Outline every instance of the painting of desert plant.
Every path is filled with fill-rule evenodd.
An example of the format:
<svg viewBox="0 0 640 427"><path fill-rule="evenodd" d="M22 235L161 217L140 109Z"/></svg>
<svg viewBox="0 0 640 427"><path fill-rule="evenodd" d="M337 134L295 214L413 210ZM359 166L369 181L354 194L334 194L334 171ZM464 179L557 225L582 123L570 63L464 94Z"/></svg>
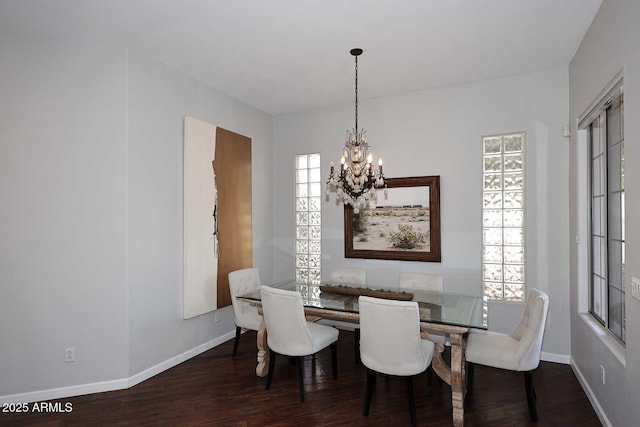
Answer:
<svg viewBox="0 0 640 427"><path fill-rule="evenodd" d="M362 210L359 214L353 214L353 248L360 250L393 250L424 251L429 252L430 246L429 207L418 205L400 205L396 206L379 206L373 209Z"/></svg>
<svg viewBox="0 0 640 427"><path fill-rule="evenodd" d="M349 208L345 208L345 253L347 257L431 261L439 261L440 256L439 203L439 177L415 177L413 178L391 178L387 180L389 185L388 196L378 195L377 200L371 202L369 208L360 210L359 214L354 214Z"/></svg>

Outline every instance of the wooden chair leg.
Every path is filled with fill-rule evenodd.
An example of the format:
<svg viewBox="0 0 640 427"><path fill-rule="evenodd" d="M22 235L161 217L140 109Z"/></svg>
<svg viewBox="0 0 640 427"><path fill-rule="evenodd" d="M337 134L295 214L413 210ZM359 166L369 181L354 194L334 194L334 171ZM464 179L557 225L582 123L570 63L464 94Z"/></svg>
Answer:
<svg viewBox="0 0 640 427"><path fill-rule="evenodd" d="M236 356L237 351L240 340L241 332L242 327L236 326L236 332L234 341L234 345L232 355L232 357Z"/></svg>
<svg viewBox="0 0 640 427"><path fill-rule="evenodd" d="M337 341L331 344L332 368L333 378L333 379L337 379L338 373L338 368L337 349Z"/></svg>
<svg viewBox="0 0 640 427"><path fill-rule="evenodd" d="M467 375L467 384L466 391L465 402L469 400L471 396L473 387L474 368L474 364L470 362L467 362L466 377Z"/></svg>
<svg viewBox="0 0 640 427"><path fill-rule="evenodd" d="M524 372L525 384L527 399L528 406L531 418L533 421L537 421L538 417L537 413L535 391L533 381L533 374L532 370L527 372Z"/></svg>
<svg viewBox="0 0 640 427"><path fill-rule="evenodd" d="M367 376L365 393L365 397L363 411L363 416L368 416L369 414L373 388L375 384L376 380L376 373L373 371L367 368Z"/></svg>
<svg viewBox="0 0 640 427"><path fill-rule="evenodd" d="M413 376L409 376L406 378L407 384L407 390L409 402L409 406L411 421L411 426L416 427L416 416L414 396L413 380Z"/></svg>
<svg viewBox="0 0 640 427"><path fill-rule="evenodd" d="M267 380L265 389L268 390L270 389L272 379L274 371L275 365L275 361L277 353L276 353L270 349L269 350L269 367L267 376Z"/></svg>
<svg viewBox="0 0 640 427"><path fill-rule="evenodd" d="M304 356L299 356L301 357L296 357L297 370L298 374L299 386L300 401L304 403Z"/></svg>

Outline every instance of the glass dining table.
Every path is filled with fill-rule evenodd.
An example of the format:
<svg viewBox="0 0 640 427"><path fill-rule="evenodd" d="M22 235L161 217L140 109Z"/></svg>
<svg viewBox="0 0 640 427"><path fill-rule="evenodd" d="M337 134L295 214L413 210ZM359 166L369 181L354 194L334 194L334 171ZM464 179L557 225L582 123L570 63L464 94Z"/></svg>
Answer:
<svg viewBox="0 0 640 427"><path fill-rule="evenodd" d="M424 291L415 289L382 289L360 288L353 285L344 285L336 283L326 283L322 285L315 285L293 281L287 281L270 286L282 289L299 291L302 297L305 313L309 321L315 321L322 318L359 323L358 295L367 294L372 296L418 301L421 323L420 327L422 338L429 339L429 332L447 334L450 345L451 360L448 365L443 358L444 346L440 344L436 345L432 362L433 369L442 380L451 386L453 414L453 426L464 426L464 401L466 389L466 363L465 354L467 334L471 328L486 329L486 322L483 315L483 297L457 293ZM256 374L261 377L267 376L268 362L267 332L263 321L257 335L257 344L258 350ZM261 296L259 291L237 297L254 305L261 313Z"/></svg>

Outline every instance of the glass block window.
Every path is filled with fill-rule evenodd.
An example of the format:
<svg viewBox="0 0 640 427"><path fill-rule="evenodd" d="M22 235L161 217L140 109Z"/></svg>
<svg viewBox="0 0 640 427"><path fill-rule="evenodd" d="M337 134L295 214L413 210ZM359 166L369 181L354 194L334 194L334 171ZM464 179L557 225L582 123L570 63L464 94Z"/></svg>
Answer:
<svg viewBox="0 0 640 427"><path fill-rule="evenodd" d="M321 275L321 183L320 154L314 154L296 155L295 206L295 274L297 282L316 284L320 285Z"/></svg>
<svg viewBox="0 0 640 427"><path fill-rule="evenodd" d="M525 301L525 266L524 223L525 209L524 186L524 133L483 137L483 170L482 255L483 295L485 300Z"/></svg>
<svg viewBox="0 0 640 427"><path fill-rule="evenodd" d="M590 250L591 254L590 273L590 313L613 333L622 342L626 342L625 283L625 193L623 102L621 86L616 87L604 103L584 127L588 131L590 175Z"/></svg>
<svg viewBox="0 0 640 427"><path fill-rule="evenodd" d="M305 306L322 307L323 305L320 296L321 291L319 286L315 286L310 284L299 283L296 284L296 288L300 293Z"/></svg>

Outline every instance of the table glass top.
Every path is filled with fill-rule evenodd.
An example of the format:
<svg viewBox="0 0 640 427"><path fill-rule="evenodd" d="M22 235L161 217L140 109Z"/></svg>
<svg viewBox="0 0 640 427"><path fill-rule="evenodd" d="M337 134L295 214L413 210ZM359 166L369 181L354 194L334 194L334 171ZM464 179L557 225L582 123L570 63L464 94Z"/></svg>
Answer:
<svg viewBox="0 0 640 427"><path fill-rule="evenodd" d="M418 302L422 322L443 324L475 328L486 329L483 318L483 302L482 297L457 293L439 292L433 292L414 289L376 289L367 287L366 290L383 290L395 292L402 292L414 294L412 300ZM282 289L295 290L301 293L304 306L319 308L328 310L358 313L358 295L346 295L330 292L322 291L319 285L300 283L293 281L287 281L270 286ZM238 297L242 299L252 301L260 301L261 296L259 291ZM358 288L354 285L344 285L333 283L327 283L323 285L343 287Z"/></svg>

